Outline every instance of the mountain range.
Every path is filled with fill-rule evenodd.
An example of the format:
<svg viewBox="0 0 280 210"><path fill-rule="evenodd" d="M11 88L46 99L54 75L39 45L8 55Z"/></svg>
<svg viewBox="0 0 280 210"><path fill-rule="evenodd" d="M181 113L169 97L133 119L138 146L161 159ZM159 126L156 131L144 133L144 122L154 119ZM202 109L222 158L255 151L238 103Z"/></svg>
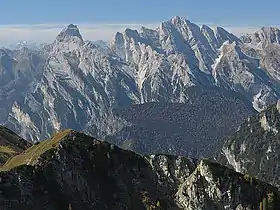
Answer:
<svg viewBox="0 0 280 210"><path fill-rule="evenodd" d="M182 17L177 16L152 29L142 27L139 31L130 29L116 33L110 43L85 41L76 25L70 24L58 34L53 43L30 49L26 43L12 49L0 48L0 124L6 127L0 126L0 209L31 210L40 208L48 210L65 209L131 209L246 210L280 210L279 174L280 84L280 29L265 26L254 33L238 37L220 27L212 28L205 25L199 26Z"/></svg>
<svg viewBox="0 0 280 210"><path fill-rule="evenodd" d="M25 47L18 50L1 49L0 58L0 123L18 133L24 138L34 142L47 138L54 132L62 129L71 128L101 138L108 138L112 136L118 136L125 128L130 137L135 132L133 127L127 118L116 114L114 110L130 106L155 102L174 104L182 103L192 106L189 102L188 89L194 87L205 89L210 89L241 94L249 103L245 102L248 112L237 119L243 120L252 114L251 107L260 112L278 100L280 88L279 84L279 29L273 28L262 28L255 33L237 37L220 27L213 29L205 25L199 26L182 17L176 17L162 23L155 30L142 27L139 31L128 29L121 33L119 31L108 45L96 45L92 42L84 40L77 26L72 24L68 26L59 33L53 43L46 45L39 49L29 49ZM225 130L225 136L229 134L223 127L215 127L219 134ZM236 109L232 116L229 120L233 122L238 114ZM213 110L209 109L208 117L213 114ZM123 141L130 141L135 139L122 138ZM231 132L235 131L237 127L232 127ZM168 153L167 148L160 151ZM177 142L172 137L170 142ZM193 140L186 138L186 143ZM212 125L218 125L216 120ZM146 139L140 141L151 141ZM205 106L206 113L208 108Z"/></svg>

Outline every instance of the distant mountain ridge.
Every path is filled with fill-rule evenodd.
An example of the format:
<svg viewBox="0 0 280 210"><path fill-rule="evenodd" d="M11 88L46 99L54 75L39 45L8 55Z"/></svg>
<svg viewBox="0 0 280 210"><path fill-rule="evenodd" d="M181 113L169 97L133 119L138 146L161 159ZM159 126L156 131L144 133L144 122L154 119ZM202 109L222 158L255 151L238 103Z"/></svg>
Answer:
<svg viewBox="0 0 280 210"><path fill-rule="evenodd" d="M252 104L256 110L260 111L278 100L280 91L279 74L279 36L278 29L271 28L262 33L267 35L259 39L253 38L258 36L248 34L240 39L219 26L215 31L205 25L200 27L181 17L175 17L170 20L162 23L157 29L149 29L142 27L139 31L128 29L121 33L117 33L106 47L101 48L92 43L83 39L77 26L72 24L67 27L60 33L52 44L46 45L39 51L27 49L13 50L2 49L0 56L0 78L4 78L0 85L0 123L16 131L27 139L35 141L46 138L55 131L65 128L71 128L89 133L95 136L102 137L113 135L126 126L125 120L118 118L112 113L112 109L134 104L140 104L152 102L183 103L189 101L185 90L193 86L208 88L218 87L225 90L238 92L245 96Z"/></svg>
<svg viewBox="0 0 280 210"><path fill-rule="evenodd" d="M41 43L41 44L34 42L30 42L25 40L21 40L16 43L10 44L6 46L2 46L5 48L7 48L11 50L19 50L23 48L28 48L34 50L41 50L46 43Z"/></svg>

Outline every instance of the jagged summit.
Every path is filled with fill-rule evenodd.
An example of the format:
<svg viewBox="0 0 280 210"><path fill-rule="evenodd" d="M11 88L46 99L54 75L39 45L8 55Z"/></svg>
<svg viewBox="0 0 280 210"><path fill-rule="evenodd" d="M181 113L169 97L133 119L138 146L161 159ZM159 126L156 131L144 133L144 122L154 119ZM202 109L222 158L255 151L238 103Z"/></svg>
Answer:
<svg viewBox="0 0 280 210"><path fill-rule="evenodd" d="M218 26L215 28L215 32L218 40L222 42L222 43L226 41L235 42L239 43L240 42L239 38L238 38L233 34L224 29L223 27Z"/></svg>
<svg viewBox="0 0 280 210"><path fill-rule="evenodd" d="M83 41L83 39L77 26L78 25L71 24L69 25L60 32L56 38L57 41L67 41L72 38L77 38L82 41Z"/></svg>
<svg viewBox="0 0 280 210"><path fill-rule="evenodd" d="M114 41L117 43L123 43L124 41L123 34L119 32L117 32L114 38Z"/></svg>
<svg viewBox="0 0 280 210"><path fill-rule="evenodd" d="M124 33L127 37L131 37L135 38L139 37L139 34L137 30L133 30L128 28L124 30L126 31Z"/></svg>
<svg viewBox="0 0 280 210"><path fill-rule="evenodd" d="M57 35L56 39L51 47L53 55L57 57L57 53L64 51L73 52L71 51L79 50L81 46L85 43L83 39L77 26L78 25L70 24L65 28Z"/></svg>
<svg viewBox="0 0 280 210"><path fill-rule="evenodd" d="M184 23L185 22L190 22L184 17L179 16L175 16L169 21L171 22L175 25Z"/></svg>
<svg viewBox="0 0 280 210"><path fill-rule="evenodd" d="M200 28L202 30L210 31L213 32L213 30L208 26L204 24L202 24Z"/></svg>
<svg viewBox="0 0 280 210"><path fill-rule="evenodd" d="M174 17L166 21L162 22L158 28L156 29L160 31L164 30L163 31L169 28L169 29L174 28L172 29L176 28L180 29L181 28L186 28L184 27L188 28L191 27L195 25L196 27L196 25L186 18L184 17L178 16L174 16Z"/></svg>
<svg viewBox="0 0 280 210"><path fill-rule="evenodd" d="M242 36L241 35L241 40L245 43L258 44L260 43L264 45L271 44L275 43L280 44L280 32L279 28L273 27L262 27L261 29L251 34L246 34Z"/></svg>
<svg viewBox="0 0 280 210"><path fill-rule="evenodd" d="M280 44L280 32L279 28L271 27L262 27L261 29L261 33L262 31L260 38L261 36L262 42L265 39L271 42L271 43L275 43Z"/></svg>

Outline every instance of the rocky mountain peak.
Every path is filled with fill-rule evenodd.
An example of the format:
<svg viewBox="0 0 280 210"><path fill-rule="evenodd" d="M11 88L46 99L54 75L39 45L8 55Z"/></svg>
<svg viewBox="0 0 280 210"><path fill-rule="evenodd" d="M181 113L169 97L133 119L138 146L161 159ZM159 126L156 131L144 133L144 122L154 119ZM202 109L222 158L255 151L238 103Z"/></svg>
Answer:
<svg viewBox="0 0 280 210"><path fill-rule="evenodd" d="M209 33L213 33L213 30L208 26L204 24L202 25L201 25L200 29L201 27L201 31L207 31Z"/></svg>
<svg viewBox="0 0 280 210"><path fill-rule="evenodd" d="M261 44L265 46L268 44L274 44L272 43L280 44L280 32L279 28L271 27L262 27L261 29L257 31L252 34L247 34L241 37L241 40L245 43L257 44Z"/></svg>
<svg viewBox="0 0 280 210"><path fill-rule="evenodd" d="M55 55L59 52L71 52L80 49L80 48L84 43L84 41L77 26L78 25L70 24L61 31L56 38L56 39L52 45L50 45L50 48Z"/></svg>
<svg viewBox="0 0 280 210"><path fill-rule="evenodd" d="M153 29L146 28L148 27L141 26L139 30L140 33L143 33L151 31Z"/></svg>
<svg viewBox="0 0 280 210"><path fill-rule="evenodd" d="M69 41L71 39L76 39L82 42L83 42L83 39L77 26L78 25L71 24L69 25L60 32L56 38L57 41L61 42L65 41Z"/></svg>
<svg viewBox="0 0 280 210"><path fill-rule="evenodd" d="M123 33L117 32L114 37L110 44L111 46L115 46L119 44L124 44L126 42L130 42L131 40L135 40L135 41L139 40L140 37L138 31L136 30L131 29L127 28Z"/></svg>
<svg viewBox="0 0 280 210"><path fill-rule="evenodd" d="M114 37L113 43L114 42L119 43L123 43L124 41L123 34L119 32L117 32Z"/></svg>
<svg viewBox="0 0 280 210"><path fill-rule="evenodd" d="M222 27L217 26L215 29L216 36L219 42L222 43L226 41L234 42L234 41L238 43L241 41L233 34L229 32Z"/></svg>
<svg viewBox="0 0 280 210"><path fill-rule="evenodd" d="M197 31L199 28L199 26L187 19L184 17L177 16L173 17L170 21L167 21L168 23L173 25L173 27L174 27L179 31L185 30L188 31Z"/></svg>
<svg viewBox="0 0 280 210"><path fill-rule="evenodd" d="M171 23L175 25L179 25L183 23L186 23L188 20L184 17L176 16L171 19Z"/></svg>
<svg viewBox="0 0 280 210"><path fill-rule="evenodd" d="M161 23L159 27L157 29L159 32L170 31L176 30L184 28L188 28L188 26L192 23L184 17L176 16L171 19L167 21Z"/></svg>
<svg viewBox="0 0 280 210"><path fill-rule="evenodd" d="M258 33L262 36L258 37L262 40L265 39L271 42L272 43L278 43L279 45L280 41L280 30L278 28L272 27L262 27L261 29L261 33Z"/></svg>
<svg viewBox="0 0 280 210"><path fill-rule="evenodd" d="M124 33L124 35L128 38L138 39L139 38L139 34L137 30L127 29L126 29Z"/></svg>

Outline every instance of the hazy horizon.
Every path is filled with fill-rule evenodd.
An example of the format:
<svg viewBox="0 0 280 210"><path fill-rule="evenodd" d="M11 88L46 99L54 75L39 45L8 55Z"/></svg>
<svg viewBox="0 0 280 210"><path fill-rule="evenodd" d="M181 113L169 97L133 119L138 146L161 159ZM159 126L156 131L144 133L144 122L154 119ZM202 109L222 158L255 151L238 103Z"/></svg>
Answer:
<svg viewBox="0 0 280 210"><path fill-rule="evenodd" d="M269 5L267 2L256 2L252 0L244 1L239 0L226 4L220 0L213 2L206 2L201 0L193 1L176 2L176 5L172 1L160 2L162 3L145 0L132 2L127 0L114 1L110 0L95 1L85 0L69 2L65 0L57 1L52 0L46 1L45 0L39 1L34 0L24 1L9 0L1 3L2 11L0 15L0 45L6 45L15 43L24 40L29 42L44 43L52 42L60 31L70 23L77 24L84 39L93 41L98 40L110 41L116 32L121 32L128 28L137 29L141 26L152 28L157 27L160 23L168 20L175 16L183 16L195 24L218 25L237 35L244 33L250 33L264 26L272 26L276 27L280 26L278 15L278 10L280 2L271 0Z"/></svg>

